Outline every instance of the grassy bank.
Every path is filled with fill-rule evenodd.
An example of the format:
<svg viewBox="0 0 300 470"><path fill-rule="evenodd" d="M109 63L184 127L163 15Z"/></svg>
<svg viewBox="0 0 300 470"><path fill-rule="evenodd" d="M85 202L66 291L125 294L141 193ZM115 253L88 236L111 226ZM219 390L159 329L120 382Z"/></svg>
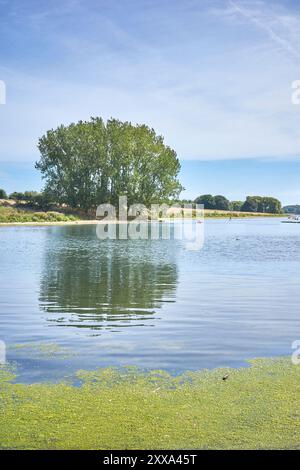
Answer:
<svg viewBox="0 0 300 470"><path fill-rule="evenodd" d="M261 217L284 217L288 214L278 214L255 212L228 211L218 210L214 210L204 209L204 214L205 218L238 218ZM185 209L184 211L185 217L195 218L203 216L202 210L190 209ZM168 214L175 218L182 217L183 215L183 210L179 208L173 208L168 210Z"/></svg>
<svg viewBox="0 0 300 470"><path fill-rule="evenodd" d="M0 206L0 224L12 224L29 223L43 225L41 224L54 223L73 222L80 221L85 223L94 222L95 217L84 215L74 212L73 214L54 211L35 211L31 209L13 206ZM205 210L205 218L230 218L265 217L281 217L285 215L258 213L232 212L220 211L213 211ZM186 210L185 217L197 218L201 215L195 211ZM176 210L173 217L177 218L182 216L181 210Z"/></svg>
<svg viewBox="0 0 300 470"><path fill-rule="evenodd" d="M210 218L239 218L260 217L284 217L287 215L285 214L280 214L264 213L248 212L226 211L209 210L205 210L204 213L205 213L205 217Z"/></svg>
<svg viewBox="0 0 300 470"><path fill-rule="evenodd" d="M40 211L25 210L13 207L8 207L0 206L0 223L11 223L48 222L67 222L79 220L76 216L72 215L65 214L58 212L54 211L50 211L46 212Z"/></svg>
<svg viewBox="0 0 300 470"><path fill-rule="evenodd" d="M289 359L254 360L251 367L231 370L226 381L221 380L226 370L205 371L187 374L175 378L161 372L142 373L134 369L121 370L107 369L94 372L78 372L77 376L83 383L79 388L66 383L26 385L11 383L13 375L0 369L0 448L31 449L100 449L181 448L188 449L269 448L292 449L300 447L300 407L299 403L300 383L300 366L293 366Z"/></svg>

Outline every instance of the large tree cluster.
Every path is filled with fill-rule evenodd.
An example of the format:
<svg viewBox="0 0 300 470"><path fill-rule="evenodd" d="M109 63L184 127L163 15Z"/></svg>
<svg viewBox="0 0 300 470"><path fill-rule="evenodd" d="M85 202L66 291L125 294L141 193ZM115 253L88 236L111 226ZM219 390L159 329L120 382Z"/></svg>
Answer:
<svg viewBox="0 0 300 470"><path fill-rule="evenodd" d="M72 207L79 207L85 210L91 209L104 202L117 205L119 196L127 196L128 204L137 203L148 205L154 202L160 202L178 196L182 188L177 178L180 168L180 164L175 151L165 145L163 137L156 134L154 130L145 125L134 125L129 122L122 122L113 118L106 122L101 118L92 118L88 121L82 121L66 126L62 125L54 130L49 130L39 141L40 160L36 164L46 182L45 191L56 203L64 203Z"/></svg>

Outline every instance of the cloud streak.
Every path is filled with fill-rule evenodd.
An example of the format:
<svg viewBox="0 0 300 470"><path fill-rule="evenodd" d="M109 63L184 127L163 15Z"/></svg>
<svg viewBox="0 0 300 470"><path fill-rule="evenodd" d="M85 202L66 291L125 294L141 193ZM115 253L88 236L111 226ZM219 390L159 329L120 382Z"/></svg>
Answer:
<svg viewBox="0 0 300 470"><path fill-rule="evenodd" d="M4 6L3 29L0 38L3 50L0 66L0 78L7 83L7 105L0 107L0 160L33 161L37 158L37 139L49 128L97 115L148 123L165 136L167 143L175 148L182 159L206 160L268 157L298 159L300 152L300 134L298 128L300 108L291 104L291 82L298 78L298 53L299 14L291 9L278 9L275 4L259 2L223 1L210 2L186 1L140 1L126 0L119 2L66 0L61 10L59 1L47 2L13 0Z"/></svg>
<svg viewBox="0 0 300 470"><path fill-rule="evenodd" d="M235 0L231 0L228 2L229 6L229 12L242 16L251 22L264 32L271 40L274 44L293 58L299 61L300 57L299 38L300 40L300 15L295 14L291 15L281 11L276 8L272 7L271 2L243 2Z"/></svg>

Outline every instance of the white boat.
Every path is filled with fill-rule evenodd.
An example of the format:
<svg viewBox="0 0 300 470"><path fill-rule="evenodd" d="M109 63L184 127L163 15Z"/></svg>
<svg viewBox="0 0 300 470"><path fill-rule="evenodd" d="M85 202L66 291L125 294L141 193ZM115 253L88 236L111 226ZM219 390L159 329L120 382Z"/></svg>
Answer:
<svg viewBox="0 0 300 470"><path fill-rule="evenodd" d="M281 222L283 223L293 223L300 224L300 218L297 216L290 216L289 215L288 220L285 220Z"/></svg>

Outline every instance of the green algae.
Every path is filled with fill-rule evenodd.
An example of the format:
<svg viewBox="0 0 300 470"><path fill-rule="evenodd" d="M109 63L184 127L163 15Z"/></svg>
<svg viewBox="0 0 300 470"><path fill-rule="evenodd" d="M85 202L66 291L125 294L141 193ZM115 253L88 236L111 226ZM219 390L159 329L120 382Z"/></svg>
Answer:
<svg viewBox="0 0 300 470"><path fill-rule="evenodd" d="M56 343L44 342L33 342L31 343L19 343L13 344L8 347L9 350L22 351L24 350L24 354L29 357L36 357L42 359L49 359L53 358L58 359L65 359L76 355L74 351L70 348L60 346Z"/></svg>
<svg viewBox="0 0 300 470"><path fill-rule="evenodd" d="M187 373L174 377L163 371L152 371L145 374L133 367L121 369L109 368L90 372L81 370L76 374L82 385L78 388L67 383L25 385L12 382L14 375L12 371L0 368L0 448L5 449L183 449L256 449L265 448L294 449L300 447L300 367L293 365L288 358L273 359L259 359L252 361L250 367L238 369L220 369ZM225 373L230 375L226 381L222 380Z"/></svg>

